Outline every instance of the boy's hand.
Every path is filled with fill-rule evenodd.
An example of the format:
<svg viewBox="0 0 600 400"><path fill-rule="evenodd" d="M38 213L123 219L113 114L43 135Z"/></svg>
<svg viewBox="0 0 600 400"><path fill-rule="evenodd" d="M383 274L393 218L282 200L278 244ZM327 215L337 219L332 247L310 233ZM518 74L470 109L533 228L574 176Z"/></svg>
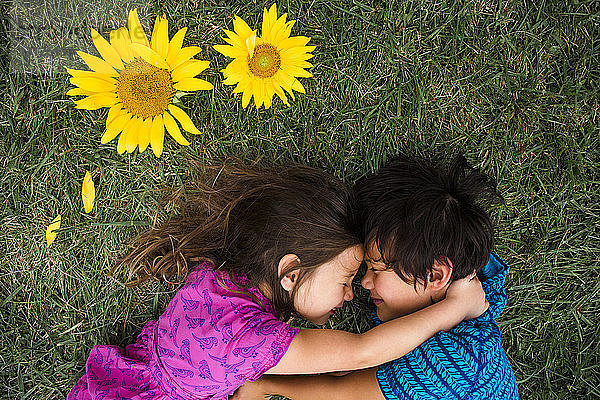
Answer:
<svg viewBox="0 0 600 400"><path fill-rule="evenodd" d="M485 293L480 282L475 273L474 273L467 277L453 282L452 282L446 293L446 300L453 302L457 308L463 310L465 320L476 318L483 314L488 309L489 304L486 298Z"/></svg>
<svg viewBox="0 0 600 400"><path fill-rule="evenodd" d="M261 379L253 382L247 381L240 387L237 389L233 395L228 398L231 400L262 400L266 398L267 393L265 393L261 386Z"/></svg>

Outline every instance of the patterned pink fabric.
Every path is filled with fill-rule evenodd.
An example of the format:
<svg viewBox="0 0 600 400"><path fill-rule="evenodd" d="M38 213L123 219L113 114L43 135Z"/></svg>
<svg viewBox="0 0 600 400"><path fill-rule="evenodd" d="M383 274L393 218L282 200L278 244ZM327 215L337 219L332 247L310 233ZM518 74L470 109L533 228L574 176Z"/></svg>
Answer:
<svg viewBox="0 0 600 400"><path fill-rule="evenodd" d="M278 320L277 313L270 302L255 288L245 290L237 288L224 272L214 270L211 264L204 263L191 273L186 283L172 299L163 315L156 321L148 322L134 344L122 349L116 346L99 345L93 348L86 364L86 373L71 390L66 399L140 399L225 399L246 380L255 381L266 371L277 364L299 330Z"/></svg>

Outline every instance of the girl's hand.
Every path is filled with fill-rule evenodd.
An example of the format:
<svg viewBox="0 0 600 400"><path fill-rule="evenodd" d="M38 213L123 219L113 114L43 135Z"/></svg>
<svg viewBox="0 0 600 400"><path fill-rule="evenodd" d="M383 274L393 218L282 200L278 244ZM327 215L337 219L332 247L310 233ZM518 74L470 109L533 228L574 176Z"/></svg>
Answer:
<svg viewBox="0 0 600 400"><path fill-rule="evenodd" d="M481 284L474 271L471 275L465 278L452 282L446 293L446 300L453 302L456 308L463 311L465 320L476 318L483 314L488 309L489 305Z"/></svg>
<svg viewBox="0 0 600 400"><path fill-rule="evenodd" d="M237 389L233 395L228 398L231 400L264 400L266 395L267 395L262 388L261 383L261 379L253 382L247 381L240 387Z"/></svg>

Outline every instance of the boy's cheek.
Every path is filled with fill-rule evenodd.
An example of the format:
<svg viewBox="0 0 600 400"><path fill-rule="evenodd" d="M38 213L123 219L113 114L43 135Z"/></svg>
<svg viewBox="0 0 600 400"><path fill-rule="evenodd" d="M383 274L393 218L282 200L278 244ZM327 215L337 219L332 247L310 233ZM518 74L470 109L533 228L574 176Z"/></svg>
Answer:
<svg viewBox="0 0 600 400"><path fill-rule="evenodd" d="M402 315L394 315L394 313L385 306L385 303L384 303L377 307L377 315L379 319L383 322L386 322L393 319L398 317Z"/></svg>

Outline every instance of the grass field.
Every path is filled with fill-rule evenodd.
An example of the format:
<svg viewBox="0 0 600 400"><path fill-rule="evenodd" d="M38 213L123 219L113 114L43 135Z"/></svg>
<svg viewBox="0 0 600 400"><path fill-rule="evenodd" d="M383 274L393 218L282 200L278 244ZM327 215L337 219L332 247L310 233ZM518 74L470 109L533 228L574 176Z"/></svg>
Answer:
<svg viewBox="0 0 600 400"><path fill-rule="evenodd" d="M158 284L135 290L124 288L122 277L108 277L107 272L130 236L153 223L160 188L182 183L190 173L190 159L205 163L231 154L248 160L261 156L279 163L291 160L322 167L350 183L400 150L429 154L461 152L496 179L506 202L494 210L498 236L497 251L512 268L508 278L509 305L499 321L505 348L514 369L522 399L600 399L600 138L600 4L596 1L424 1L283 1L277 7L297 22L292 34L312 36L314 77L301 80L308 91L287 107L277 100L271 110L243 109L218 72L229 60L212 49L236 13L256 26L266 2L168 0L159 2L101 0L89 2L2 0L2 30L11 45L2 47L0 169L0 399L62 399L84 371L84 362L93 344L128 344L147 320L158 316L176 288ZM204 135L191 137L191 146L183 148L167 138L164 154L159 160L150 152L118 156L115 143L100 145L106 111L77 111L64 93L71 87L63 66L84 68L74 50L94 52L88 30L92 26L104 34L125 24L128 9L137 6L147 33L156 13L167 14L171 36L182 26L189 26L185 44L199 44L212 66L203 77L215 84L215 90L186 96L182 101ZM365 329L365 297L362 293L354 304L348 304L329 326L357 331ZM92 173L97 189L94 212L84 214L79 186L87 169ZM62 214L62 228L54 244L46 250L44 229L57 214Z"/></svg>

